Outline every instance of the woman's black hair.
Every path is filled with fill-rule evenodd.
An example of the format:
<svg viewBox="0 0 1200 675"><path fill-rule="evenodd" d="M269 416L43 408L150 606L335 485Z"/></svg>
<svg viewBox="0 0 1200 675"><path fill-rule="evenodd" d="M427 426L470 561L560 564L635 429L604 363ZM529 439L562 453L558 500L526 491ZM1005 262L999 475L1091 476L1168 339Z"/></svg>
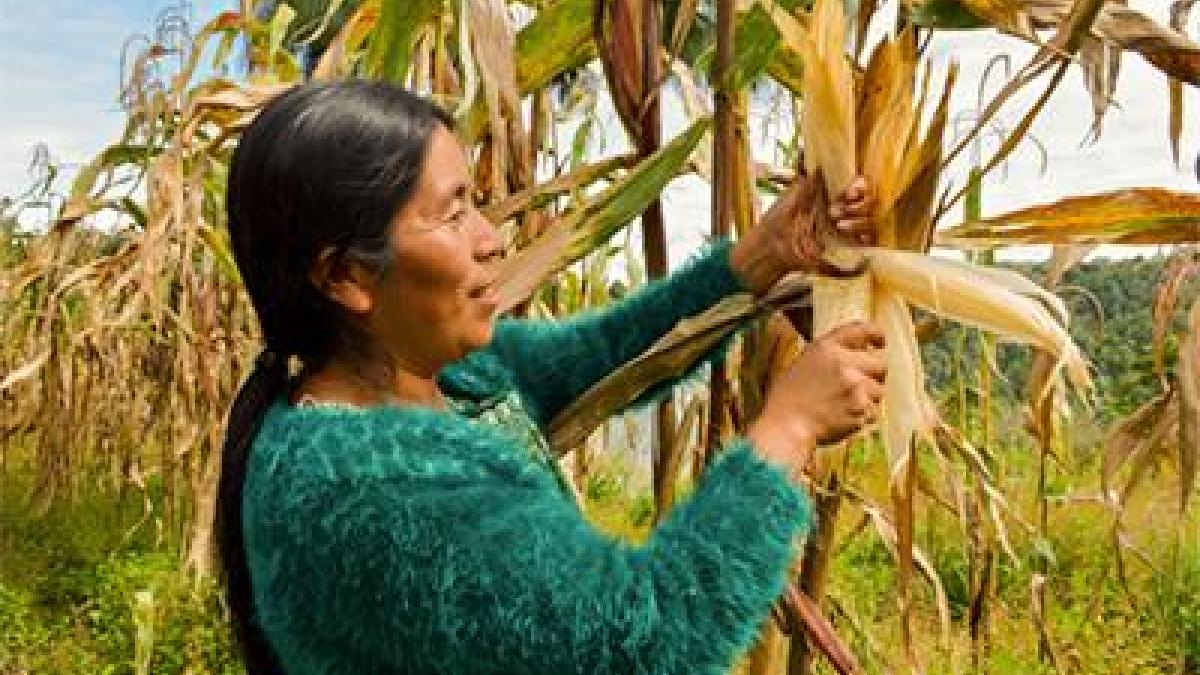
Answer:
<svg viewBox="0 0 1200 675"><path fill-rule="evenodd" d="M227 193L228 225L235 259L262 330L265 347L232 403L224 446L215 520L217 544L235 631L249 675L280 675L284 669L254 618L253 596L242 527L242 494L250 450L269 406L290 388L289 361L295 357L308 370L316 369L335 355L361 344L364 338L340 307L311 284L309 272L319 255L328 250L385 275L391 264L390 224L398 210L411 198L422 172L433 132L440 126L453 129L453 119L434 104L397 86L374 81L301 84L270 101L244 132L231 161Z"/></svg>

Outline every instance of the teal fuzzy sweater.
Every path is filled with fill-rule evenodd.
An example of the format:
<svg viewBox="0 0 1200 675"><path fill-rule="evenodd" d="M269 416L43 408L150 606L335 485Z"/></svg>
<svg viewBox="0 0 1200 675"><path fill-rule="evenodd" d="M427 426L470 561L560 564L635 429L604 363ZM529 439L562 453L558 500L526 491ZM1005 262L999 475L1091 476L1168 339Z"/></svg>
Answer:
<svg viewBox="0 0 1200 675"><path fill-rule="evenodd" d="M735 438L707 471L693 496L676 507L642 546L631 546L592 528L545 462L532 461L527 442L465 414L414 406L359 409L322 406L294 407L282 399L269 410L252 449L244 491L244 529L257 620L291 675L387 673L420 675L515 674L592 674L701 675L723 673L750 643L784 585L794 539L810 526L810 502L778 469L758 458L744 437ZM728 267L729 240L716 238L676 273L648 284L610 307L558 322L500 319L491 344L443 370L438 382L451 396L481 404L513 392L533 426L544 427L564 406L605 375L637 355L682 318L699 313L728 294L745 290ZM729 344L728 339L703 360L719 362ZM664 385L634 404L646 405L667 389Z"/></svg>

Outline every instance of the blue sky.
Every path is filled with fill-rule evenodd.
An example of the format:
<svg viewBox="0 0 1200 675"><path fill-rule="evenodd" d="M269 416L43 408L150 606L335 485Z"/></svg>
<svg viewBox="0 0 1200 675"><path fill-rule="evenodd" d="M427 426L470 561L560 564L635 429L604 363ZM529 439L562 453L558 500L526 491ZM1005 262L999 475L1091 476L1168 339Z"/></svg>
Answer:
<svg viewBox="0 0 1200 675"><path fill-rule="evenodd" d="M0 195L16 193L27 184L27 166L35 143L47 142L53 155L69 165L85 162L119 134L124 116L118 104L120 53L127 37L153 31L156 16L172 2L163 0L0 0ZM192 3L193 29L233 1L201 0Z"/></svg>
<svg viewBox="0 0 1200 675"><path fill-rule="evenodd" d="M0 195L14 195L28 184L26 170L34 144L45 141L69 174L117 137L124 118L117 102L121 46L129 36L152 31L156 15L173 3L168 0L0 0ZM1090 123L1089 103L1077 70L1072 71L1033 128L1049 152L1048 174L1039 176L1032 152L1018 152L1008 174L991 177L984 211L989 213L1078 194L1135 186L1155 186L1194 191L1198 186L1192 168L1200 143L1200 90L1189 88L1183 151L1185 167L1172 165L1166 139L1166 79L1133 54L1125 59L1117 96L1119 107L1110 112L1104 137L1096 145L1080 145ZM1033 50L1027 44L985 31L940 36L931 47L935 60L960 62L963 68L954 108L973 107L974 89L987 62L997 52L1011 53L1014 65L1022 64ZM679 249L680 256L708 230L708 188L684 181L667 189L668 224L687 245ZM221 10L237 6L236 0L195 0L192 4L193 31ZM1131 5L1165 23L1168 0L1131 0ZM1036 92L1036 87L1022 94L1000 119L1011 127L1016 114ZM1200 36L1200 18L1194 16L1190 34ZM606 151L616 152L624 139L616 139Z"/></svg>

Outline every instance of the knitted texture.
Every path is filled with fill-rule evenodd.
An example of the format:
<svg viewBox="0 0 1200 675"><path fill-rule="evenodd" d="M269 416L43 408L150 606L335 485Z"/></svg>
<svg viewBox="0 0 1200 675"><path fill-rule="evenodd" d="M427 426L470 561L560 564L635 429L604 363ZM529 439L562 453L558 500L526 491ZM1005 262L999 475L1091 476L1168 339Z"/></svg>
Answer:
<svg viewBox="0 0 1200 675"><path fill-rule="evenodd" d="M752 639L784 585L794 540L811 523L810 502L777 468L757 457L746 438L735 438L709 469L690 498L675 508L642 546L631 546L594 529L558 485L550 468L534 460L516 438L455 413L414 406L383 406L370 408L294 407L281 398L268 412L252 450L243 497L243 523L257 619L291 675L358 673L453 674L714 674L724 672ZM717 242L677 274L647 286L611 308L556 325L506 321L505 335L442 372L440 383L481 400L515 388L542 423L601 376L641 351L678 320L710 306L723 290L739 290L727 267L727 242ZM521 340L538 341L531 350Z"/></svg>

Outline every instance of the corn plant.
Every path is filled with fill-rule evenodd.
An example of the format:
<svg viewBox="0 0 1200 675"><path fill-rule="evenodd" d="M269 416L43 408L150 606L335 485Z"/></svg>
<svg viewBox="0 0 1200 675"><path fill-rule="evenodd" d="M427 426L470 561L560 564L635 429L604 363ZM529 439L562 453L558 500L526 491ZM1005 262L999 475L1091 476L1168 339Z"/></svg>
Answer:
<svg viewBox="0 0 1200 675"><path fill-rule="evenodd" d="M551 424L552 442L564 454L583 446L605 419L663 379L679 373L736 328L761 320L731 357L729 376L715 375L711 406L689 404L680 419L659 416L659 461L654 468L658 513L668 510L684 438L712 448L755 414L768 374L782 362L766 356L851 317L874 318L887 332L890 376L879 434L891 482L887 494L870 494L844 468L845 450L826 450L821 532L835 538L837 511L852 508L865 517L898 560L905 668L923 667L912 637L912 571L916 570L942 599L937 574L913 541L918 493L930 491L929 466L979 486L986 535L1011 556L1008 526L1029 527L999 488L985 454L949 424L925 391L912 306L1032 345L1045 355L1032 396L1040 420L1066 414L1063 379L1088 392L1087 362L1066 334L1064 305L1054 294L1013 273L927 255L933 244L979 250L1016 244L1183 243L1200 239L1200 206L1192 196L1133 186L1113 194L1081 196L937 229L969 191L948 178L947 167L972 140L944 145L954 71L935 78L918 45L926 31L995 29L1034 42L1040 49L978 115L977 135L1017 90L1048 83L980 170L986 175L1014 151L1069 68L1081 66L1092 97L1097 134L1110 104L1121 53L1135 50L1172 79L1170 137L1177 148L1184 120L1181 87L1200 85L1200 48L1182 31L1192 2L1178 1L1169 27L1119 3L1094 0L903 0L892 35L869 50L865 37L883 2L858 0L851 15L833 0L720 0L716 3L639 0L243 0L203 25L185 45L150 43L128 58L123 98L129 114L123 134L82 170L44 233L21 241L2 268L4 349L0 350L0 440L6 453L23 448L37 469L39 503L70 497L73 481L93 479L164 488L161 507L147 502L147 513L183 540L189 567L204 574L209 568L212 515L223 414L255 343L255 327L224 235L224 180L239 132L274 94L304 79L377 78L407 85L451 109L472 156L477 201L510 242L501 267L503 309L549 317L608 300L581 296L582 281L600 288L609 242L640 217L647 241L639 264L652 276L668 272L657 197L678 175L695 172L713 184L713 233L740 236L753 227L759 197L802 170L834 195L858 172L868 175L880 195L880 246L864 249L840 242L819 218L809 239L824 242L826 270L862 267L853 281L792 274L761 298L739 295L686 322L586 394ZM789 673L808 672L820 651L843 673L861 669L823 615L822 569L832 541L815 541L797 555L806 565L778 622L792 633ZM745 91L765 79L797 110L797 166L776 166L750 156ZM573 102L610 96L633 152L593 157ZM1195 327L1191 329L1172 403L1156 403L1137 424L1174 409L1184 446L1196 438ZM655 106L668 79L682 91L692 121L665 139ZM778 671L778 632L767 650L744 665L752 672ZM101 210L118 214L122 229L102 235L86 225ZM241 74L197 76L205 54ZM1181 484L1191 486L1196 453L1179 451ZM1116 465L1148 454L1115 444ZM574 147L564 152L557 137L576 124ZM941 635L951 630L943 601L939 600ZM603 79L586 75L598 59Z"/></svg>

